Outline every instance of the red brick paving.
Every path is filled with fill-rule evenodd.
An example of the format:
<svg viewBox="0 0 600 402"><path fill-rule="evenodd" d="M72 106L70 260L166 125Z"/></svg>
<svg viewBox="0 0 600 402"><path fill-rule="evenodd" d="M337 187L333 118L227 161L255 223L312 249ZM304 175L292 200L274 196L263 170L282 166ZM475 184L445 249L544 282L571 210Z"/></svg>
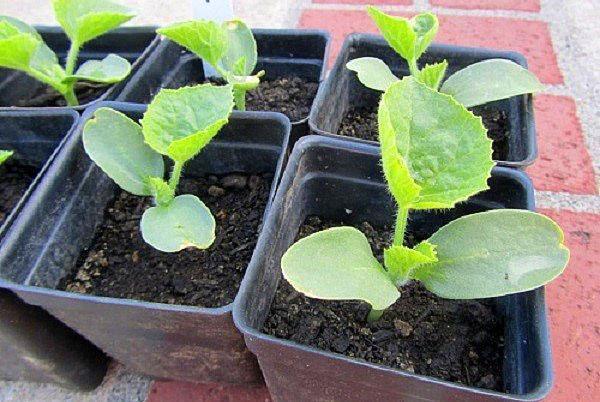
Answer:
<svg viewBox="0 0 600 402"><path fill-rule="evenodd" d="M248 386L217 384L195 384L182 382L168 381L155 381L152 386L146 402L270 402L271 400L268 392L265 386L260 386L252 387Z"/></svg>
<svg viewBox="0 0 600 402"><path fill-rule="evenodd" d="M440 26L436 40L442 43L459 44L467 46L479 46L505 50L509 49L523 53L527 58L531 69L539 77L542 82L552 84L561 84L563 80L554 52L548 27L545 22L520 20L508 18L438 15ZM303 12L300 19L299 26L303 28L317 28L329 30L332 35L332 49L330 59L331 64L340 48L345 36L353 32L363 32L378 33L377 29L366 12L353 10L321 10L311 9Z"/></svg>
<svg viewBox="0 0 600 402"><path fill-rule="evenodd" d="M582 194L597 194L591 158L585 145L581 126L578 119L574 100L568 97L549 95L538 95L534 100L536 125L538 140L539 156L534 165L527 170L534 182L536 189L541 190Z"/></svg>
<svg viewBox="0 0 600 402"><path fill-rule="evenodd" d="M430 4L433 6L438 6L442 7L466 9L489 9L508 10L525 11L540 12L540 0L430 0Z"/></svg>
<svg viewBox="0 0 600 402"><path fill-rule="evenodd" d="M600 394L600 316L600 271L598 261L600 261L600 215L565 211L542 210L541 212L556 220L564 230L567 244L571 251L571 259L568 267L563 275L547 287L547 300L549 311L555 375L555 387L548 401L555 402L589 402L599 400Z"/></svg>

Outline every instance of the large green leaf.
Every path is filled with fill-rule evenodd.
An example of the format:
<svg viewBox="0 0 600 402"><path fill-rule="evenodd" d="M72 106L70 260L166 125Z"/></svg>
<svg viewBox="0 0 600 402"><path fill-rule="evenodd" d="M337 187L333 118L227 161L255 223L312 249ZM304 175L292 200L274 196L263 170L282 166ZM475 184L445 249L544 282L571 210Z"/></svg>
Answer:
<svg viewBox="0 0 600 402"><path fill-rule="evenodd" d="M392 72L389 68L381 59L370 57L362 57L350 61L345 65L349 69L356 72L359 80L362 84L369 88L383 92L392 84L400 80Z"/></svg>
<svg viewBox="0 0 600 402"><path fill-rule="evenodd" d="M110 0L53 0L52 2L57 21L62 27L69 38L79 46L118 27L133 18L135 15L131 10Z"/></svg>
<svg viewBox="0 0 600 402"><path fill-rule="evenodd" d="M197 55L213 66L217 66L219 62L227 52L228 39L228 35L222 26L212 21L200 20L192 21L174 24L157 30L158 33L164 36L189 50Z"/></svg>
<svg viewBox="0 0 600 402"><path fill-rule="evenodd" d="M257 45L251 30L240 20L225 21L222 26L227 35L227 50L220 62L225 71L229 71L238 76L250 76L256 67L257 59Z"/></svg>
<svg viewBox="0 0 600 402"><path fill-rule="evenodd" d="M446 70L448 66L448 63L445 59L443 62L431 64L427 64L419 73L417 78L420 82L437 91L444 77Z"/></svg>
<svg viewBox="0 0 600 402"><path fill-rule="evenodd" d="M368 6L367 10L369 14L390 46L406 60L411 61L416 61L427 48L435 36L437 32L439 24L436 16L430 13L422 13L410 19L399 17L395 17L382 12L373 6Z"/></svg>
<svg viewBox="0 0 600 402"><path fill-rule="evenodd" d="M379 132L384 172L392 193L402 208L423 209L448 208L487 188L487 182L493 166L491 140L488 139L480 118L475 116L451 97L437 92L411 77L406 78L392 85L383 96L379 108Z"/></svg>
<svg viewBox="0 0 600 402"><path fill-rule="evenodd" d="M441 91L450 95L466 107L471 107L514 96L541 91L544 87L533 73L511 61L503 59L491 59L476 63L456 72L447 79L442 86Z"/></svg>
<svg viewBox="0 0 600 402"><path fill-rule="evenodd" d="M201 249L206 249L214 242L216 223L210 211L203 202L193 195L181 195L176 197L168 204L149 208L142 216L141 225L141 230L144 240L153 247L164 252L177 252L190 247Z"/></svg>
<svg viewBox="0 0 600 402"><path fill-rule="evenodd" d="M174 160L184 162L195 156L218 132L222 126L226 124L233 107L232 86L213 86L209 84L190 87L185 87L175 90L165 89L160 92L149 106L141 122L145 139L150 146L159 153L168 156Z"/></svg>
<svg viewBox="0 0 600 402"><path fill-rule="evenodd" d="M357 229L350 227L337 227L313 234L300 240L290 247L283 256L281 262L283 276L295 289L310 297L332 300L362 300L367 302L376 310L383 310L395 302L399 296L399 292L377 260L372 254L370 246L365 236Z"/></svg>
<svg viewBox="0 0 600 402"><path fill-rule="evenodd" d="M0 150L0 165L13 155L14 151Z"/></svg>
<svg viewBox="0 0 600 402"><path fill-rule="evenodd" d="M384 250L384 256L385 266L389 275L397 286L400 286L410 279L413 271L420 266L437 261L435 247L425 242L412 249L404 246L395 245Z"/></svg>
<svg viewBox="0 0 600 402"><path fill-rule="evenodd" d="M149 183L150 178L155 177L163 178L164 174L164 163L161 155L154 152L144 141L141 128L138 124L120 112L107 108L100 108L94 113L94 117L85 124L83 135L83 142L85 150L90 157L101 169L123 189L135 195L153 195L153 191Z"/></svg>
<svg viewBox="0 0 600 402"><path fill-rule="evenodd" d="M462 217L443 227L427 241L436 246L438 261L432 264L421 266L414 271L414 278L424 283L429 290L441 297L455 299L467 299L493 297L530 290L546 284L562 273L569 259L569 250L563 245L564 237L559 226L549 218L529 211L517 210L495 210Z"/></svg>
<svg viewBox="0 0 600 402"><path fill-rule="evenodd" d="M74 75L65 77L66 78L62 81L66 83L82 80L109 84L119 82L128 76L131 71L131 65L127 60L115 54L110 54L101 60L90 60L81 65L75 73Z"/></svg>

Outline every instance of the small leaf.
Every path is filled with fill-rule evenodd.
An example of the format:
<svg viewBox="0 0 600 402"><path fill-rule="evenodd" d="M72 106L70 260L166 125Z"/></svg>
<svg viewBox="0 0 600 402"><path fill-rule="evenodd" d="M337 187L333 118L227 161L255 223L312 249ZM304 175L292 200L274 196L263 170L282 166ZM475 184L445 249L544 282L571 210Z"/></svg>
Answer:
<svg viewBox="0 0 600 402"><path fill-rule="evenodd" d="M173 200L175 195L174 191L164 179L160 177L152 177L148 179L148 184L152 192L152 195L156 201L157 205L167 205Z"/></svg>
<svg viewBox="0 0 600 402"><path fill-rule="evenodd" d="M443 62L432 64L427 64L419 73L418 80L429 87L437 91L444 77L446 70L448 66L448 63L445 59Z"/></svg>
<svg viewBox="0 0 600 402"><path fill-rule="evenodd" d="M533 73L511 61L502 59L490 59L469 66L451 75L442 85L441 92L451 95L460 103L467 107L471 107L514 96L542 91L544 87Z"/></svg>
<svg viewBox="0 0 600 402"><path fill-rule="evenodd" d="M227 71L232 72L236 75L241 76L250 76L256 67L257 59L257 45L251 30L240 20L225 21L222 26L227 36L227 50L220 62L221 66Z"/></svg>
<svg viewBox="0 0 600 402"><path fill-rule="evenodd" d="M164 163L162 157L145 144L141 128L138 124L120 112L107 108L100 108L94 113L94 117L85 124L83 134L83 143L86 152L93 161L112 179L123 189L135 195L154 195L148 181L152 177L164 177Z"/></svg>
<svg viewBox="0 0 600 402"><path fill-rule="evenodd" d="M9 158L13 155L14 151L12 151L0 150L0 165L2 164Z"/></svg>
<svg viewBox="0 0 600 402"><path fill-rule="evenodd" d="M150 208L142 215L141 226L142 236L148 244L160 251L167 252L177 252L190 247L201 249L206 249L214 242L216 223L210 211L203 202L193 195L181 195L176 197L168 204Z"/></svg>
<svg viewBox="0 0 600 402"><path fill-rule="evenodd" d="M375 23L390 46L406 60L417 60L427 48L437 33L438 27L438 21L436 16L430 13L426 13L420 14L410 19L399 17L395 17L384 13L372 6L368 6L367 11Z"/></svg>
<svg viewBox="0 0 600 402"><path fill-rule="evenodd" d="M232 86L213 86L209 84L180 88L176 90L166 89L160 91L149 106L141 122L144 136L147 144L160 154L166 155L177 161L184 162L195 156L218 132L222 126L226 124L233 107Z"/></svg>
<svg viewBox="0 0 600 402"><path fill-rule="evenodd" d="M218 65L219 60L226 54L228 35L222 26L212 21L200 20L179 23L157 30L158 33L194 53L214 67Z"/></svg>
<svg viewBox="0 0 600 402"><path fill-rule="evenodd" d="M18 32L23 33L28 33L34 35L38 39L42 40L41 36L34 27L19 19L10 16L0 15L0 22L4 21L5 22L17 29Z"/></svg>
<svg viewBox="0 0 600 402"><path fill-rule="evenodd" d="M412 271L421 265L437 261L435 247L425 242L413 249L403 246L396 245L384 250L384 256L385 266L394 282L398 287L411 278Z"/></svg>
<svg viewBox="0 0 600 402"><path fill-rule="evenodd" d="M491 141L487 137L487 132L480 119L467 110L450 96L439 93L410 77L404 79L392 85L383 96L379 109L379 131L384 172L392 193L401 207L416 209L451 208L457 203L487 188L487 180L490 176L493 165Z"/></svg>
<svg viewBox="0 0 600 402"><path fill-rule="evenodd" d="M399 80L391 71L387 65L380 59L371 57L362 57L350 61L345 65L349 69L356 72L359 80L362 84L369 88L384 92L390 85Z"/></svg>
<svg viewBox="0 0 600 402"><path fill-rule="evenodd" d="M362 300L367 302L376 310L382 310L388 307L397 300L400 294L377 260L372 254L370 246L365 236L357 229L350 227L338 227L316 233L300 240L290 247L283 256L281 262L283 276L295 289L310 297L329 300Z"/></svg>
<svg viewBox="0 0 600 402"><path fill-rule="evenodd" d="M564 245L564 236L559 226L549 218L533 212L521 210L494 210L462 217L439 229L427 242L436 246L438 262L420 267L414 271L414 278L424 283L429 290L441 297L453 299L468 299L494 297L531 290L549 282L562 273L569 259L569 251Z"/></svg>
<svg viewBox="0 0 600 402"><path fill-rule="evenodd" d="M81 80L103 83L109 84L119 82L128 76L131 70L131 65L127 60L115 54L110 54L101 60L89 60L80 66L74 75L66 77L63 81L65 83Z"/></svg>
<svg viewBox="0 0 600 402"><path fill-rule="evenodd" d="M53 0L52 2L56 18L69 38L79 46L116 28L133 18L135 14L125 7L109 0Z"/></svg>

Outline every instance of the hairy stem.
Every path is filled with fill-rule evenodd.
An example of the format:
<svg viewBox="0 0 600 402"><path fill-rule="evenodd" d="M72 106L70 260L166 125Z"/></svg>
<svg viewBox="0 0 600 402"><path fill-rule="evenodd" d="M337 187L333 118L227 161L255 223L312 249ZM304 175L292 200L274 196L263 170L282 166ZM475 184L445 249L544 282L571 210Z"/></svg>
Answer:
<svg viewBox="0 0 600 402"><path fill-rule="evenodd" d="M175 161L175 162L171 176L169 180L169 186L174 193L179 183L184 163L184 162Z"/></svg>
<svg viewBox="0 0 600 402"><path fill-rule="evenodd" d="M403 245L405 232L407 226L409 209L400 207L398 209L396 220L394 237L393 244L399 246Z"/></svg>
<svg viewBox="0 0 600 402"><path fill-rule="evenodd" d="M68 88L63 94L67 102L68 106L77 106L80 104L79 103L74 90L74 82L73 84L69 84Z"/></svg>
<svg viewBox="0 0 600 402"><path fill-rule="evenodd" d="M418 77L420 71L417 64L416 59L412 59L408 61L410 73L411 75L412 76L416 78Z"/></svg>
<svg viewBox="0 0 600 402"><path fill-rule="evenodd" d="M367 321L369 322L373 322L378 320L382 316L385 311L386 310L379 310L371 309L367 317Z"/></svg>
<svg viewBox="0 0 600 402"><path fill-rule="evenodd" d="M65 71L67 75L72 75L74 72L79 52L80 48L79 44L75 42L72 42L69 50L68 53L66 62Z"/></svg>
<svg viewBox="0 0 600 402"><path fill-rule="evenodd" d="M246 90L242 89L239 89L234 87L233 92L235 105L237 110L244 111L246 110Z"/></svg>

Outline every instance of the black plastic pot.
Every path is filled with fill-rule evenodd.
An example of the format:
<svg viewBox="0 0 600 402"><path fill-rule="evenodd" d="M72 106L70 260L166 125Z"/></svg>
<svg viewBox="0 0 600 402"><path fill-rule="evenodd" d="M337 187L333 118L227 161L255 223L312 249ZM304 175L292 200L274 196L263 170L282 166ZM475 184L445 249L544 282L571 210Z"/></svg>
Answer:
<svg viewBox="0 0 600 402"><path fill-rule="evenodd" d="M74 107L75 110L82 111L94 103L103 100L114 100L154 47L158 44L159 40L155 31L157 27L127 27L114 30L86 44L81 50L78 60L79 65L91 59L101 59L111 53L115 53L127 59L132 65L132 74L123 81L111 86L98 98L94 101ZM0 69L0 109L14 107L21 100L28 99L34 93L46 85L21 72L8 69ZM36 28L50 48L58 55L60 61L63 67L70 44L67 37L60 27L41 26Z"/></svg>
<svg viewBox="0 0 600 402"><path fill-rule="evenodd" d="M77 129L65 144L46 175L5 238L5 245L0 252L0 274L12 283L3 284L28 303L40 306L91 341L109 355L135 371L155 377L200 382L252 383L262 379L255 358L246 348L242 336L232 322L232 304L217 308L201 308L190 306L172 305L78 294L55 290L60 280L72 271L81 252L91 244L96 228L102 223L105 209L116 193L117 187L85 154L81 139L82 126L94 111L87 110ZM234 172L251 173L273 172L274 178L267 209L271 203L282 167L290 129L289 120L280 114L259 112L234 112L229 122L209 145L186 168L186 174L225 174ZM109 102L96 105L112 107L139 119L147 106Z"/></svg>
<svg viewBox="0 0 600 402"><path fill-rule="evenodd" d="M336 137L343 118L352 107L375 107L378 103L382 93L365 87L358 79L356 73L346 68L346 62L361 57L376 57L382 59L398 77L409 75L408 66L381 36L369 34L352 34L347 37L327 79L321 86L318 93L309 118L311 133ZM507 146L508 150L506 159L496 161L499 166L508 166L522 169L533 163L537 156L537 146L531 95L522 95L488 104L490 109L505 111L509 122L510 132ZM527 64L524 56L516 52L436 44L432 44L419 61L420 67L447 59L449 63L446 77L469 65L486 59L499 58L511 60L526 68ZM358 142L374 143L357 138L343 137Z"/></svg>
<svg viewBox="0 0 600 402"><path fill-rule="evenodd" d="M314 82L320 82L324 77L329 47L329 33L318 30L270 29L254 29L253 33L257 42L258 60L256 71L265 70L265 78L270 79L293 74ZM204 81L209 74L205 74L202 61L196 56L171 41L164 39L126 86L116 100L118 101L148 104L161 88L176 88ZM290 151L297 139L308 134L308 116L298 121L293 121L289 147Z"/></svg>
<svg viewBox="0 0 600 402"><path fill-rule="evenodd" d="M300 227L308 215L318 215L326 219L342 220L350 224L368 221L374 225L393 224L395 209L380 172L379 148L371 145L318 136L308 136L299 141L291 156L252 261L242 284L234 310L234 323L243 332L249 349L256 354L268 387L275 401L425 401L457 401L538 400L549 392L552 380L551 360L543 288L520 294L494 299L505 322L504 379L507 394L469 387L374 364L276 338L261 331L281 277L280 266L281 256L293 242ZM443 212L411 214L409 229L420 238L425 238L442 225L462 215L495 208L534 208L532 183L524 173L509 168L495 168L489 182L491 189L452 209Z"/></svg>

